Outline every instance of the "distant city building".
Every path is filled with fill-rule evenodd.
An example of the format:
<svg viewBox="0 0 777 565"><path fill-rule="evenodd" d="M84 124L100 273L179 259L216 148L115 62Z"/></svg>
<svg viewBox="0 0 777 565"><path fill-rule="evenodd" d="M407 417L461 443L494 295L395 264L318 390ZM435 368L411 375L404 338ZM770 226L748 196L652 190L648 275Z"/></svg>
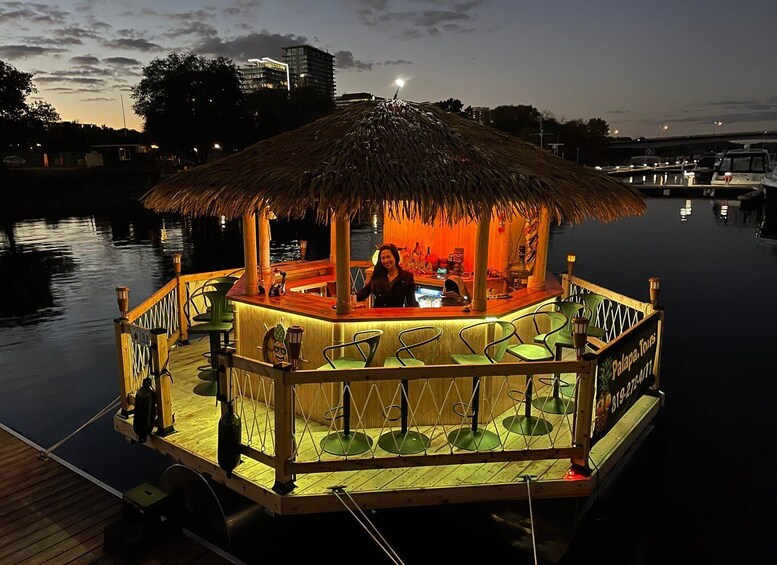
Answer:
<svg viewBox="0 0 777 565"><path fill-rule="evenodd" d="M486 107L473 107L471 110L471 118L481 124L488 125L492 124L491 123L490 108Z"/></svg>
<svg viewBox="0 0 777 565"><path fill-rule="evenodd" d="M348 93L335 97L335 104L337 108L342 108L358 102L385 100L370 93L362 92L357 93Z"/></svg>
<svg viewBox="0 0 777 565"><path fill-rule="evenodd" d="M247 64L238 67L241 74L241 87L245 93L254 92L263 89L282 89L289 90L291 85L289 68L287 64L266 57L259 59L249 59Z"/></svg>
<svg viewBox="0 0 777 565"><path fill-rule="evenodd" d="M292 87L310 86L333 100L335 97L334 56L323 51L307 45L284 47L284 59L289 68L291 79Z"/></svg>

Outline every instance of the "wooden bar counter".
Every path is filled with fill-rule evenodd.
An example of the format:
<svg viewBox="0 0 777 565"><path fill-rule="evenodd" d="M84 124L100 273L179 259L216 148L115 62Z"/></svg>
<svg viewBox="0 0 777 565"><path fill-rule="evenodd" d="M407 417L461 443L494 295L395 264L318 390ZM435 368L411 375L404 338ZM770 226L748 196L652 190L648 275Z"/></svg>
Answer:
<svg viewBox="0 0 777 565"><path fill-rule="evenodd" d="M302 351L302 369L316 369L326 363L323 353L324 347L350 341L355 332L370 329L378 329L384 332L372 366L382 366L387 357L395 356L400 344L397 336L403 329L431 325L441 327L444 333L438 341L415 350L416 356L428 365L450 364L452 353L469 353L458 334L462 328L486 319L510 321L561 295L563 290L554 277L548 276L545 290L531 292L526 289L513 292L510 298L488 300L486 312L465 311L459 306L432 308L365 308L361 304L350 313L338 315L333 306L336 299L304 291L325 287L327 281L334 281L333 264L316 261L314 266L301 263L281 267L288 272L286 295L279 297L244 294L244 278L238 281L228 295L236 311L236 347L238 355L271 362L270 351L265 355L263 345L268 332L279 323L286 327L297 325L304 327ZM371 386L378 388L379 395L373 390L362 417L364 426L381 426L384 416L382 404L398 403L395 383L388 382L379 384L355 383L351 387L355 405L363 404ZM331 384L298 386L295 410L315 420L337 401L340 386ZM493 327L489 331L484 327L482 337L474 336L473 347L481 351L489 337L493 338ZM448 380L440 379L429 385L435 387L435 397L443 398L450 385ZM429 406L429 414L424 415L422 405L415 417L420 422L438 417L437 410ZM531 336L533 331L528 322L518 329L522 335ZM269 389L269 383L256 382L254 390ZM352 357L358 356L358 352L352 347L342 355ZM459 391L469 391L467 382L457 383ZM461 420L451 414L450 423L457 423ZM410 404L417 393L411 386ZM332 357L340 356L334 350ZM488 395L486 384L483 391Z"/></svg>

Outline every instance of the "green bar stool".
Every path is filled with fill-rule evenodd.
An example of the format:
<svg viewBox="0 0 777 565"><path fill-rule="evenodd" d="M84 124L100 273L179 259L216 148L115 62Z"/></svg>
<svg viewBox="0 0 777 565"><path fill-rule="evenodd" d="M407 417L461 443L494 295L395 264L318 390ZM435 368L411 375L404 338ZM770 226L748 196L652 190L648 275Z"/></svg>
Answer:
<svg viewBox="0 0 777 565"><path fill-rule="evenodd" d="M519 344L508 346L507 352L523 361L534 362L553 360L555 356L554 349L556 340L561 331L567 324L567 318L560 312L537 311L517 318L512 321L514 325L522 319L531 317L536 333L540 333L538 321L544 318L550 323L550 331L544 333L541 345L526 342L517 334ZM523 394L524 414L508 417L503 422L503 426L513 432L531 436L549 434L553 428L552 424L546 420L532 415L533 374L527 374L525 393L514 389L508 390L508 395L512 400L518 402L522 401L517 396Z"/></svg>
<svg viewBox="0 0 777 565"><path fill-rule="evenodd" d="M342 405L334 407L326 412L324 417L329 420L342 417L343 423L342 431L333 432L322 439L320 445L323 451L335 455L344 456L357 455L369 450L373 442L372 438L361 432L352 432L351 427L351 398L350 381L344 381L343 387ZM316 370L349 369L354 369L370 367L372 363L383 332L382 330L364 330L354 333L353 341L334 345L324 348L323 354L327 362ZM335 359L329 358L328 351L343 349L354 345L359 352L361 359L342 357ZM369 348L366 354L362 348L363 344ZM342 408L342 414L336 414Z"/></svg>
<svg viewBox="0 0 777 565"><path fill-rule="evenodd" d="M222 321L222 315L225 305L225 293L216 290L204 292L204 296L210 304L211 318L209 322L194 325L189 328L189 335L208 334L210 341L210 367L200 373L200 377L207 381L195 387L194 392L199 395L206 396L216 396L218 369L218 352L221 346L220 337L224 334L225 346L228 345L229 333L233 327L232 323Z"/></svg>
<svg viewBox="0 0 777 565"><path fill-rule="evenodd" d="M570 383L562 380L560 374L555 374L552 379L546 379L540 378L540 382L552 387L552 394L548 396L538 397L533 400L534 407L551 414L569 414L575 410L575 404L570 398L574 393L575 383ZM579 315L591 319L590 309L584 304L580 302L566 300L555 303L555 307L566 317L567 322L558 334L554 344L555 354L555 359L560 360L563 348L574 348L571 319ZM566 398L562 398L561 389L571 393ZM536 336L533 341L538 341Z"/></svg>
<svg viewBox="0 0 777 565"><path fill-rule="evenodd" d="M600 306L607 298L594 292L576 294L568 297L565 301L570 302L574 302L581 301L589 309L583 311L583 315L587 317L589 322L587 330L587 335L604 341L606 335L606 331L603 327L594 325L597 321L598 311Z"/></svg>
<svg viewBox="0 0 777 565"><path fill-rule="evenodd" d="M425 451L430 443L430 438L426 435L417 431L408 430L408 416L409 408L408 404L409 382L403 378L401 382L401 396L399 408L400 412L400 430L387 432L380 436L377 444L386 451L397 454L410 454ZM435 326L423 326L404 330L399 333L398 337L401 347L396 351L396 356L385 358L384 367L425 366L424 362L416 358L412 350L439 340L442 334L442 328ZM403 339L410 334L430 331L434 333L431 337L407 344ZM393 405L386 408L386 413L397 406ZM407 355L404 359L401 355L404 351Z"/></svg>
<svg viewBox="0 0 777 565"><path fill-rule="evenodd" d="M226 295L238 279L235 277L225 276L210 279L198 290L202 294L207 291L215 290L221 292ZM234 317L233 306L230 301L226 301L225 307L222 313L222 321L229 322L234 322ZM210 312L208 311L195 315L192 319L196 322L207 322L211 320ZM190 299L195 298L199 292L195 292Z"/></svg>
<svg viewBox="0 0 777 565"><path fill-rule="evenodd" d="M503 360L510 340L516 333L515 327L511 322L501 321L484 321L462 328L459 333L460 338L472 354L455 354L451 356L453 363L465 365L494 364ZM448 434L448 441L458 448L471 451L493 450L502 444L496 433L480 428L478 423L480 408L480 377L473 377L472 382L472 403L457 402L453 406L453 412L463 418L471 418L472 423L469 427L457 429ZM500 338L486 344L481 355L477 353L463 335L473 330L487 325L497 325L501 330L502 334ZM488 353L490 348L494 348L493 356Z"/></svg>

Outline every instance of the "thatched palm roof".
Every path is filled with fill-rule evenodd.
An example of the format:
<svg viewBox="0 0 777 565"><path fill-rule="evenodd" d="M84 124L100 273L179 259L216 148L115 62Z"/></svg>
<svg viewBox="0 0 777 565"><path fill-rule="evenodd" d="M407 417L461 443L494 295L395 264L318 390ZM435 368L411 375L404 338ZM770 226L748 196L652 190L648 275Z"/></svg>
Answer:
<svg viewBox="0 0 777 565"><path fill-rule="evenodd" d="M494 209L509 216L516 212L528 218L545 205L556 218L574 223L591 218L607 221L644 212L644 200L635 190L604 174L575 165L533 145L467 119L443 111L433 106L400 101L358 103L300 128L260 142L226 158L175 175L159 183L144 196L145 205L154 210L196 215L222 215L232 219L267 205L276 215L299 218L312 208L320 220L327 221L333 213L341 217L352 217L361 209L373 204L386 204L392 214L401 211L415 215L428 223L439 219L442 211L449 222L475 218L484 211Z"/></svg>

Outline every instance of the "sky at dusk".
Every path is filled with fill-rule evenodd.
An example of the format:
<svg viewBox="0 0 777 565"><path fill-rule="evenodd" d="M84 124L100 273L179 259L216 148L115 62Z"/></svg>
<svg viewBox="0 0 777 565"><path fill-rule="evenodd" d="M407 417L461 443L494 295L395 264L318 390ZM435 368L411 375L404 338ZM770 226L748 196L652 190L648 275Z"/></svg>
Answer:
<svg viewBox="0 0 777 565"><path fill-rule="evenodd" d="M702 1L518 0L277 0L97 1L21 2L0 0L0 59L25 72L33 72L39 98L52 103L64 119L122 128L122 95L128 127L142 128L142 120L131 111L131 87L140 80L145 63L174 51L191 51L208 56L225 55L240 64L249 58L269 57L282 60L282 46L307 43L336 55L337 94L364 91L386 97L393 95L393 81L400 76L407 81L401 97L422 102L458 97L465 105L493 107L504 104L530 104L553 113L557 119L602 118L622 135L656 137L662 124L670 126L662 135L712 133L714 121L723 121L722 131L777 130L777 31L777 0Z"/></svg>

